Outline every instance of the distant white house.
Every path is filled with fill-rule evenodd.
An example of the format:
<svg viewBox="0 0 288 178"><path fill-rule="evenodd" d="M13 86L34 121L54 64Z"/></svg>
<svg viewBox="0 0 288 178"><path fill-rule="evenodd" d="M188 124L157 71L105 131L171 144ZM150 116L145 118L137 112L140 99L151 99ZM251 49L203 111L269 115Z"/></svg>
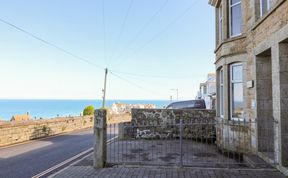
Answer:
<svg viewBox="0 0 288 178"><path fill-rule="evenodd" d="M200 85L198 93L196 99L201 99L205 100L206 108L209 109L215 109L215 105L216 87L216 77L215 73L209 73L207 76L207 81L204 83L200 83Z"/></svg>
<svg viewBox="0 0 288 178"><path fill-rule="evenodd" d="M113 103L111 107L111 110L112 114L119 114L130 113L132 108L145 109L154 109L157 107L153 104L133 104L117 103Z"/></svg>

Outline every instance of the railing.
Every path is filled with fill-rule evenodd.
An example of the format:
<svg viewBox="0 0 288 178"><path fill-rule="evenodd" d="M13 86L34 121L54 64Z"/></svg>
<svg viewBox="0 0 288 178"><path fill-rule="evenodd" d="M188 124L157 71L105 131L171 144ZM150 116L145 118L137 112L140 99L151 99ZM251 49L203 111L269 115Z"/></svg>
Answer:
<svg viewBox="0 0 288 178"><path fill-rule="evenodd" d="M156 123L137 124L123 123L119 125L119 136L118 140L112 143L107 146L107 162L110 164L132 164L167 165L190 166L229 167L240 167L247 166L244 160L244 154L251 152L251 135L253 127L253 123L249 122L231 121L229 122L213 120L205 121L197 120L197 122L188 122L184 119L178 119L172 124L163 124L159 125ZM113 133L117 126L109 125L107 129L107 133Z"/></svg>
<svg viewBox="0 0 288 178"><path fill-rule="evenodd" d="M259 166L259 167L266 166L265 162L256 155L262 156L261 151L269 151L273 152L273 147L271 150L271 138L274 138L271 129L274 128L273 124L266 124L242 120L231 120L229 121L218 118L214 119L202 111L198 112L194 111L189 114L187 111L177 111L169 113L161 110L162 116L149 111L139 117L134 118L131 122L116 124L106 124L106 110L95 110L95 134L96 138L94 148L95 157L94 162L94 167L101 167L113 164L166 165L187 166L230 167L243 168ZM163 118L164 115L169 116L169 118ZM178 117L182 115L190 117ZM176 113L180 115L172 115ZM267 133L271 133L270 137Z"/></svg>

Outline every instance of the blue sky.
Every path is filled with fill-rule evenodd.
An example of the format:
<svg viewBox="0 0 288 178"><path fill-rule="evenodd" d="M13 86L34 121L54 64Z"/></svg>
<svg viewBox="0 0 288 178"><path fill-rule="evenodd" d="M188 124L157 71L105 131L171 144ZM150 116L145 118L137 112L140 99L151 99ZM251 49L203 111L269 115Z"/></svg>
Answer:
<svg viewBox="0 0 288 178"><path fill-rule="evenodd" d="M170 88L179 88L179 99L190 99L195 97L200 82L206 81L207 73L214 71L214 9L208 5L208 0L108 0L104 0L104 19L102 0L49 0L44 1L34 0L11 0L1 2L0 11L0 18L20 27L52 43L101 67L108 67L114 74L109 73L107 87L107 99L169 99L170 95L176 98L176 93ZM0 98L7 99L98 99L102 97L104 70L74 58L41 42L34 39L0 21L0 79L1 83ZM123 72L134 74L132 75L124 74Z"/></svg>

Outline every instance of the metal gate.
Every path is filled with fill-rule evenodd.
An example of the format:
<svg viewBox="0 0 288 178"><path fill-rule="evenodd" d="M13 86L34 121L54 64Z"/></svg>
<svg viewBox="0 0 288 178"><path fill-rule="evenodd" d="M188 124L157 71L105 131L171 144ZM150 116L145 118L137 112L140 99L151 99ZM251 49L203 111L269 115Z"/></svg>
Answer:
<svg viewBox="0 0 288 178"><path fill-rule="evenodd" d="M107 145L107 164L142 165L163 165L186 166L217 167L247 167L247 164L243 160L244 153L248 152L250 145L249 129L251 131L251 123L244 123L239 121L239 123L219 121L214 120L210 122L198 120L197 122L189 123L183 119L179 119L172 123L166 123L159 125L156 123L151 122L143 124L138 124L124 123L117 125L108 125L107 129L107 133L115 133L115 130L119 131L117 139ZM248 129L244 132L248 135L238 134L235 130L241 131L239 130Z"/></svg>

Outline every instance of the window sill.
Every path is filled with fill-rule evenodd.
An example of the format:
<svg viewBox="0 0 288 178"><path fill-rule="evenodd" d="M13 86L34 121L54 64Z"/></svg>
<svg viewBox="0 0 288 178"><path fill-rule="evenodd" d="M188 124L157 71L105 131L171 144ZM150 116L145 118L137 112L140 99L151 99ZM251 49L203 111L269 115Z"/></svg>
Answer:
<svg viewBox="0 0 288 178"><path fill-rule="evenodd" d="M247 121L244 119L235 120L234 118L234 120L230 120L224 119L224 118L220 116L216 116L215 119L217 123L218 121L218 124L228 125L231 126L249 126L247 125L252 123L248 121Z"/></svg>
<svg viewBox="0 0 288 178"><path fill-rule="evenodd" d="M228 121L229 125L234 126L246 126L250 123L248 122L244 119L238 119L240 120L234 119L232 119Z"/></svg>
<svg viewBox="0 0 288 178"><path fill-rule="evenodd" d="M218 44L214 52L214 53L218 53L217 52L224 44L228 43L242 39L246 38L246 35L244 34L240 34L242 35L235 36L222 41L222 42Z"/></svg>

